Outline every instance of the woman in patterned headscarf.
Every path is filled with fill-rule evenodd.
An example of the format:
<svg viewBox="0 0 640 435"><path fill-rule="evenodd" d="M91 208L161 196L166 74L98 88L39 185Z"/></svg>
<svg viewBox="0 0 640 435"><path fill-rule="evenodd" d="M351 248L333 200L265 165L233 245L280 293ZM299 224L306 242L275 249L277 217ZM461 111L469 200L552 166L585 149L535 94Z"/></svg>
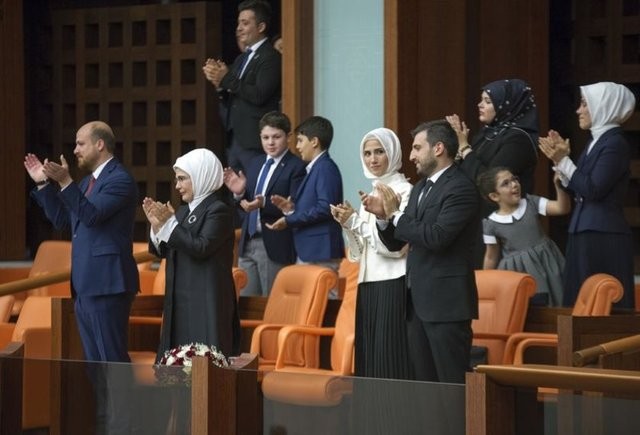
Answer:
<svg viewBox="0 0 640 435"><path fill-rule="evenodd" d="M464 122L456 114L446 117L458 136L460 146L458 155L461 169L474 180L483 172L492 167L501 166L509 168L513 174L519 177L524 192L528 193L532 192L534 181L534 172L537 161L537 146L539 127L538 114L531 88L521 79L509 79L492 82L483 87L480 102L478 103L479 119L485 126L473 139L471 145L467 142L469 130Z"/></svg>
<svg viewBox="0 0 640 435"><path fill-rule="evenodd" d="M163 204L150 198L144 198L143 208L151 226L150 252L166 259L166 277L162 332L158 355L158 361L168 349L194 342L213 345L227 356L238 354L240 328L232 272L234 233L231 208L225 201L227 194L223 185L223 168L217 157L209 149L199 148L179 157L174 164L176 187L184 204L175 212L169 203Z"/></svg>
<svg viewBox="0 0 640 435"><path fill-rule="evenodd" d="M623 207L630 177L630 144L625 138L621 126L634 112L636 102L633 93L623 85L610 82L602 82L581 87L581 103L576 111L580 128L591 131L592 139L575 163L570 158L569 140L564 140L556 131L550 130L547 137L540 138L540 149L554 164L554 170L560 174L563 185L573 193L575 204L569 227L564 276L564 306L573 306L582 283L590 276L596 273L608 273L619 279L624 286L624 296L615 306L635 309L633 261L633 236L624 216Z"/></svg>
<svg viewBox="0 0 640 435"><path fill-rule="evenodd" d="M349 261L360 263L356 309L355 368L356 376L407 379L409 367L405 320L405 303L406 297L404 279L406 268L406 249L391 253L380 240L376 226L376 217L361 206L358 213L348 202L332 207L332 213L336 221L341 224L347 240ZM385 128L378 128L366 133L360 144L360 157L365 177L372 180L373 187L378 183L385 183L401 196L400 210L406 207L412 186L399 171L402 164L402 154L399 139L393 131Z"/></svg>

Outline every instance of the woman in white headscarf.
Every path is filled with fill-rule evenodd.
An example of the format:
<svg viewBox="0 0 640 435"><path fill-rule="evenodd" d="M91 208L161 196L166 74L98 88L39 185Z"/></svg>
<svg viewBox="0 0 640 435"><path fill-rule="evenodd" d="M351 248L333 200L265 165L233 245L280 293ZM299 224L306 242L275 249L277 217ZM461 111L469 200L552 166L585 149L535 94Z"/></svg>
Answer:
<svg viewBox="0 0 640 435"><path fill-rule="evenodd" d="M361 206L357 214L349 202L332 207L333 218L341 224L347 240L349 261L360 263L356 309L355 375L370 377L408 379L409 371L405 318L405 308L406 294L404 278L406 270L406 249L396 252L390 252L380 240L376 226L376 217ZM362 140L359 148L364 174L373 184L384 183L401 196L401 211L406 207L412 186L399 171L402 164L402 154L399 139L393 131L385 128L377 128L367 133Z"/></svg>
<svg viewBox="0 0 640 435"><path fill-rule="evenodd" d="M158 354L158 360L169 349L194 342L213 345L227 356L238 354L240 329L232 272L234 233L231 208L225 200L227 193L223 184L223 168L217 157L209 149L199 148L179 157L174 164L176 187L184 204L175 212L169 203L163 204L150 198L144 198L143 208L151 226L150 252L166 259L166 277L162 332Z"/></svg>
<svg viewBox="0 0 640 435"><path fill-rule="evenodd" d="M569 140L564 140L557 132L550 130L548 136L539 139L540 148L554 164L554 170L560 174L564 186L573 193L575 204L569 227L564 276L564 306L573 306L582 283L591 275L597 273L608 273L619 279L624 287L624 297L615 306L634 309L633 240L629 226L624 217L623 208L630 177L630 146L620 126L632 115L635 107L635 97L629 89L622 85L610 82L602 82L581 87L581 100L577 112L580 129L591 130L592 138L575 164L570 158Z"/></svg>

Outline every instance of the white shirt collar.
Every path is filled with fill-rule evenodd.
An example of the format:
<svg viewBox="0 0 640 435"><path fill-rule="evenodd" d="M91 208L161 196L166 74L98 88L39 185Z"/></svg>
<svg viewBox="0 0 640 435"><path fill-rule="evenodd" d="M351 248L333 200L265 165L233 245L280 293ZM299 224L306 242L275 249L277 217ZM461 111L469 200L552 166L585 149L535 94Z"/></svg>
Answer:
<svg viewBox="0 0 640 435"><path fill-rule="evenodd" d="M512 213L507 215L500 215L496 213L498 212L493 212L489 217L489 219L495 222L502 223L513 223L514 219L517 220L521 219L525 212L527 207L527 202L525 198L521 198L519 202L518 208Z"/></svg>
<svg viewBox="0 0 640 435"><path fill-rule="evenodd" d="M250 57L252 57L255 53L258 48L267 40L266 36L265 38L255 43L249 47L252 51L250 54Z"/></svg>
<svg viewBox="0 0 640 435"><path fill-rule="evenodd" d="M315 163L321 156L327 152L328 151L324 150L319 154L311 161L307 164L306 169L307 175L311 170L312 168Z"/></svg>
<svg viewBox="0 0 640 435"><path fill-rule="evenodd" d="M113 156L107 160L100 165L94 170L92 174L95 179L97 180L100 174L109 161L113 159Z"/></svg>
<svg viewBox="0 0 640 435"><path fill-rule="evenodd" d="M446 167L433 174L429 177L428 176L428 180L430 180L435 184L441 175L448 169L453 165L450 165Z"/></svg>

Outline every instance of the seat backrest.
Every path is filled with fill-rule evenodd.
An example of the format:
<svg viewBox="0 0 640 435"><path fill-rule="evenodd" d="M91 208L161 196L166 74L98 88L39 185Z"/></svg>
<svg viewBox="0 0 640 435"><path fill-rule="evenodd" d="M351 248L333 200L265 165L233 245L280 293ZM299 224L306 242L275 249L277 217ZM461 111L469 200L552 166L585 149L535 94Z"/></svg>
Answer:
<svg viewBox="0 0 640 435"><path fill-rule="evenodd" d="M132 251L134 254L140 252L148 252L149 248L149 242L134 242ZM152 270L153 266L153 262L151 259L150 261L138 263L137 266L139 271Z"/></svg>
<svg viewBox="0 0 640 435"><path fill-rule="evenodd" d="M472 328L474 332L512 333L519 332L523 329L529 302L529 298L535 294L536 286L535 279L528 274L504 270L477 270L475 274L479 300L479 318L472 321Z"/></svg>
<svg viewBox="0 0 640 435"><path fill-rule="evenodd" d="M272 324L292 324L297 325L320 326L323 320L328 298L329 291L337 286L337 274L330 269L316 265L304 264L296 264L282 268L278 273L275 279L264 310L263 323ZM278 330L262 332L260 344L261 354L265 359L275 360L277 356L277 338ZM289 354L288 358L299 361L304 361L304 354L299 346L292 346L288 349L298 349L301 353ZM305 340L305 349L312 340Z"/></svg>
<svg viewBox="0 0 640 435"><path fill-rule="evenodd" d="M347 289L357 289L358 284L359 268L359 262L353 262L349 261L347 257L342 259L339 268L338 273L340 281L340 285L339 298L342 299Z"/></svg>
<svg viewBox="0 0 640 435"><path fill-rule="evenodd" d="M165 291L166 273L166 259L164 258L160 261L156 276L154 281L152 294L157 295L164 295Z"/></svg>
<svg viewBox="0 0 640 435"><path fill-rule="evenodd" d="M236 296L237 300L240 296L241 290L247 285L248 281L248 276L247 272L243 269L238 267L232 267L232 273Z"/></svg>
<svg viewBox="0 0 640 435"><path fill-rule="evenodd" d="M71 242L67 241L48 240L42 242L39 246L28 277L34 277L54 272L55 273L71 269ZM58 283L30 290L28 295L51 296L70 296L70 284L67 280L66 282Z"/></svg>
<svg viewBox="0 0 640 435"><path fill-rule="evenodd" d="M0 297L0 322L5 323L9 321L11 316L12 310L14 304L15 298L13 295L5 295Z"/></svg>
<svg viewBox="0 0 640 435"><path fill-rule="evenodd" d="M353 363L355 332L355 310L357 290L357 285L355 286L347 286L345 290L340 308L335 323L335 332L331 344L331 366L332 370L344 376L348 376L353 374Z"/></svg>
<svg viewBox="0 0 640 435"><path fill-rule="evenodd" d="M623 295L623 287L620 281L611 275L603 273L599 273L591 276L585 280L581 287L572 311L572 316L604 316L609 315L613 304L621 299Z"/></svg>
<svg viewBox="0 0 640 435"><path fill-rule="evenodd" d="M23 342L23 337L24 333L27 328L42 327L51 327L51 297L47 296L30 296L25 300L16 322L12 337L12 341ZM43 356L50 356L50 348L48 354Z"/></svg>

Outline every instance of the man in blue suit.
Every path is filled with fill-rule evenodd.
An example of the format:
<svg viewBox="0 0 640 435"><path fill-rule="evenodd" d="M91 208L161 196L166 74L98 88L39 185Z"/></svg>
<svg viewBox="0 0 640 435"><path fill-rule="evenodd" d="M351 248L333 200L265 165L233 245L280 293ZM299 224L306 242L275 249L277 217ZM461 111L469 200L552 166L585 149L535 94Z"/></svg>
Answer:
<svg viewBox="0 0 640 435"><path fill-rule="evenodd" d="M292 199L277 195L271 195L271 201L286 215L266 227L275 230L280 230L289 227L293 228L294 243L299 263L311 263L329 267L337 272L341 260L344 256L344 245L341 226L332 218L329 205L343 203L343 191L341 175L337 166L327 153L333 137L333 128L330 121L320 116L313 116L302 122L296 129L296 147L304 161L308 163L306 167L307 174Z"/></svg>
<svg viewBox="0 0 640 435"><path fill-rule="evenodd" d="M297 262L291 228L287 228L281 231L273 231L265 225L272 223L284 215L271 201L265 199L272 195L288 197L296 192L306 173L303 161L288 150L288 140L291 130L290 120L284 113L273 111L264 115L260 121L261 141L266 156L256 156L248 166L246 176L241 170L238 174L231 168L225 168L224 180L229 190L233 192L238 205L246 212L238 247L239 251L239 266L248 273L248 283L241 295L251 295L268 296L277 273L282 267Z"/></svg>
<svg viewBox="0 0 640 435"><path fill-rule="evenodd" d="M114 157L115 141L111 128L105 122L95 121L84 125L77 132L74 152L80 169L91 171L89 175L76 184L70 175L68 164L62 154L60 164L46 160L42 162L34 154L27 154L24 164L27 171L38 187L30 194L44 210L47 217L57 229L70 228L72 233L72 255L71 292L75 302L75 312L86 360L95 361L129 362L128 348L128 319L132 302L139 289L138 271L132 253L132 241L134 220L137 203L137 189L134 179Z"/></svg>

